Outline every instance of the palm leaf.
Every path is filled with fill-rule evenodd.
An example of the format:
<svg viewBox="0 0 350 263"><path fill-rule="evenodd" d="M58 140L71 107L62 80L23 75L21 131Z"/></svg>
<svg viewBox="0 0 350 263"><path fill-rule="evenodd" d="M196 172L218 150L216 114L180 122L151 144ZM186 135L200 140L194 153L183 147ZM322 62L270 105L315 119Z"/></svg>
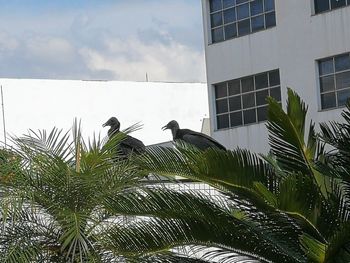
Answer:
<svg viewBox="0 0 350 263"><path fill-rule="evenodd" d="M316 262L321 263L325 262L325 255L327 247L327 245L322 243L317 240L306 234L305 234L300 237L300 239L301 243L306 254L311 262Z"/></svg>
<svg viewBox="0 0 350 263"><path fill-rule="evenodd" d="M348 222L343 224L342 224L338 231L333 235L329 242L327 249L325 259L326 257L326 262L333 262L342 263L349 262L350 258L350 223Z"/></svg>
<svg viewBox="0 0 350 263"><path fill-rule="evenodd" d="M278 102L271 98L268 99L269 103L268 114L268 122L267 126L269 133L269 140L272 152L282 169L293 174L295 171L312 176L323 195L327 198L327 192L330 191L330 178L321 173L315 168L314 161L317 147L316 146L316 136L314 132L314 125L310 124L309 134L307 143L305 140L305 122L307 110L305 103L301 100L299 96L290 89L288 89L287 114L284 112L281 106Z"/></svg>
<svg viewBox="0 0 350 263"><path fill-rule="evenodd" d="M181 144L175 149L171 148L153 147L147 149L147 154L141 157L139 164L146 172L153 173L163 176L169 177L176 176L180 176L194 180L200 180L216 186L225 188L234 187L243 188L249 191L255 182L261 182L270 189L274 187L272 175L269 168L260 157L245 150L238 149L234 151L222 151L214 149L208 149L204 153L185 144Z"/></svg>

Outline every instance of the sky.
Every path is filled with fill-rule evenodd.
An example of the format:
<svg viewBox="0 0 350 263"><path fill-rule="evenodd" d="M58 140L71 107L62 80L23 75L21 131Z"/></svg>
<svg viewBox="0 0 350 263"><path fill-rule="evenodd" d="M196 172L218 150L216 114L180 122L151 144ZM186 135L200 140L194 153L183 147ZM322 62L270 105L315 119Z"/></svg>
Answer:
<svg viewBox="0 0 350 263"><path fill-rule="evenodd" d="M16 78L94 80L144 81L146 77L146 72L150 81L195 82L206 82L203 43L203 33L200 0L42 0L0 0L0 78Z"/></svg>

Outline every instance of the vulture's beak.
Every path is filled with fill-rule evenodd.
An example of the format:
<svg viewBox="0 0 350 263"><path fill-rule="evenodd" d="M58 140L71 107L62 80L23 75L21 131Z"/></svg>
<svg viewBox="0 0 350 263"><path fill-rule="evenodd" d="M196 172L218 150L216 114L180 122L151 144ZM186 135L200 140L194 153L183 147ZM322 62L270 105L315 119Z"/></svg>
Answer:
<svg viewBox="0 0 350 263"><path fill-rule="evenodd" d="M161 128L163 131L169 128L168 127L166 124L165 126L164 126Z"/></svg>
<svg viewBox="0 0 350 263"><path fill-rule="evenodd" d="M108 124L108 122L107 122L103 124L102 127L106 127Z"/></svg>

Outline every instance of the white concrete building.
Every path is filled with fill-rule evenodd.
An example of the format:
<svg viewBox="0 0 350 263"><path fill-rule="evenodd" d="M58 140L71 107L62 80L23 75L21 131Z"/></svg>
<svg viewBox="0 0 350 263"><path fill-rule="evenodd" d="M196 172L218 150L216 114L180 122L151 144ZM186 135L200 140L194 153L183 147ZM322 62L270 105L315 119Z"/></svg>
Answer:
<svg viewBox="0 0 350 263"><path fill-rule="evenodd" d="M49 131L55 126L65 131L71 128L74 118L81 120L84 138L100 134L102 138L107 135L108 128L102 128L102 124L112 116L116 116L120 120L122 130L136 123L143 123L143 128L131 134L141 140L147 145L172 140L171 131L162 131L161 128L173 119L177 120L182 127L200 131L202 127L202 119L208 117L208 101L205 83L176 83L154 82L110 81L53 80L37 79L0 79L0 84L3 88L6 130L7 135L23 136L30 129L37 130L45 129ZM3 119L1 115L0 120L0 147L4 141ZM195 103L192 102L195 97Z"/></svg>
<svg viewBox="0 0 350 263"><path fill-rule="evenodd" d="M309 115L316 123L331 120L340 120L340 113L346 100L350 95L350 0L202 0L202 4L210 117L212 136L229 148L242 147L258 152L266 152L268 148L267 132L265 127L266 111L265 96L270 95L281 101L285 107L287 86L293 89L309 104Z"/></svg>

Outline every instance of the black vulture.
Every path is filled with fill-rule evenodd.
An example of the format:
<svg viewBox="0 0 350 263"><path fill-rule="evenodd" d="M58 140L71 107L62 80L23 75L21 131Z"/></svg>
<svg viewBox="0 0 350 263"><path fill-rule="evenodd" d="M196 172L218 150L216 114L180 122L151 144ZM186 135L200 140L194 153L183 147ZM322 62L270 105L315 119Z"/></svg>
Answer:
<svg viewBox="0 0 350 263"><path fill-rule="evenodd" d="M134 153L139 154L143 153L145 150L145 146L142 141L139 140L131 136L125 134L125 138L120 142L118 149L118 155L122 158L127 158L130 154ZM108 131L108 138L112 138L115 134L120 133L120 123L116 117L111 117L107 122L103 124L103 127L108 126L110 126L110 129Z"/></svg>
<svg viewBox="0 0 350 263"><path fill-rule="evenodd" d="M202 133L193 131L189 129L180 129L178 124L177 121L173 120L163 127L162 128L163 130L170 129L172 133L174 141L181 140L193 145L198 148L202 150L204 150L208 148L215 148L219 149L226 150L226 148L218 142L212 138Z"/></svg>

